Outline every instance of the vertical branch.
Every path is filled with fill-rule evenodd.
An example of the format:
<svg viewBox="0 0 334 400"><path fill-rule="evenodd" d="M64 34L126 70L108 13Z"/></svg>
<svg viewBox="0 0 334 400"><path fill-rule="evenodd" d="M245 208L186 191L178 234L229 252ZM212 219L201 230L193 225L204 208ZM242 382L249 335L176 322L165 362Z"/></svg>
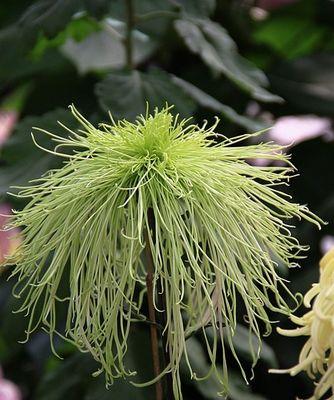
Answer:
<svg viewBox="0 0 334 400"><path fill-rule="evenodd" d="M160 314L156 315L153 298L154 294L153 290L154 270L154 264L147 231L145 231L145 239L146 245L145 250L146 254L147 270L146 283L149 314L150 322L151 345L152 351L152 356L154 372L155 376L159 376L161 369L159 354L159 335L158 326L162 327L166 327L166 303L164 293L163 295L161 284L157 283L157 299L158 307L163 310ZM167 347L167 341L165 336L161 334L162 348L163 346L162 359L162 368L164 369L169 365L170 361L169 353ZM165 377L166 381L166 399L173 400L173 391L172 378L170 374ZM147 213L148 227L147 229L151 231L153 236L155 229L155 223L154 214L152 208L149 208ZM163 389L160 379L156 384L156 400L163 400Z"/></svg>
<svg viewBox="0 0 334 400"><path fill-rule="evenodd" d="M135 21L134 12L133 0L125 0L126 12L126 36L124 42L125 46L126 58L126 63L129 70L133 70L133 46L132 33L134 26Z"/></svg>
<svg viewBox="0 0 334 400"><path fill-rule="evenodd" d="M155 308L154 305L154 293L153 289L154 271L154 266L152 254L149 241L149 236L147 230L149 229L153 230L154 225L152 209L148 209L148 222L149 226L145 232L145 241L146 243L145 248L147 268L146 282L147 294L148 307L150 323L151 349L152 353L153 369L155 377L161 373L159 351L159 342ZM155 385L156 396L156 400L163 400L163 390L161 380L158 380Z"/></svg>

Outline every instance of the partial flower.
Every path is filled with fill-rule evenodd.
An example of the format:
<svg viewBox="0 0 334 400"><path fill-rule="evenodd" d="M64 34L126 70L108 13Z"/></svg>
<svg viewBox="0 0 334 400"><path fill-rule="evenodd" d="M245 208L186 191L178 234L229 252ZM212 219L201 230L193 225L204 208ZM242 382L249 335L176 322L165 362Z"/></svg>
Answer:
<svg viewBox="0 0 334 400"><path fill-rule="evenodd" d="M0 147L7 140L11 133L16 123L18 118L18 114L16 111L12 110L0 110Z"/></svg>
<svg viewBox="0 0 334 400"><path fill-rule="evenodd" d="M277 119L270 130L264 134L267 140L271 140L280 145L289 148L305 141L313 139L317 137L321 137L326 140L333 140L334 137L331 125L331 120L325 117L321 117L314 115L302 115L296 116L290 115L292 116L284 116ZM252 160L255 165L264 166L269 164L272 160L261 159Z"/></svg>
<svg viewBox="0 0 334 400"><path fill-rule="evenodd" d="M71 131L68 139L39 129L58 143L53 153L66 160L62 168L51 171L20 192L19 197L31 200L24 209L16 212L12 227L23 228L24 242L15 258L20 260L12 275L17 277L16 294L24 301L20 310L30 316L28 335L41 324L53 335L57 332L57 305L62 302L67 305L67 318L64 336L81 350L89 352L98 361L109 385L115 378L133 376L124 363L131 326L136 319L145 317L140 293L144 293L147 268L144 249L150 249L154 266L154 300L157 314L164 312L165 321L162 331L171 362L162 374L171 374L175 399L182 399L179 367L181 359L185 359L193 379L199 379L189 362L186 338L199 330L206 338L207 352L211 365L210 373L216 374L222 385L222 392L227 391L228 369L224 346L226 342L237 360L232 339L237 325L237 303L242 303L250 333L260 338L262 326L267 334L272 330L268 310L287 314L291 312L285 297L291 296L284 279L278 275L276 261L293 267L305 250L291 234L290 228L294 218L307 220L319 226L321 221L304 206L291 202L287 194L279 190L279 186L288 182L294 169L279 145L262 143L248 146L237 145L253 135L244 135L230 139L214 132L216 127L198 126L173 116L168 108L138 117L134 124L125 120L93 126L71 106L72 113L83 126L80 131ZM284 161L286 166L270 167L256 167L245 162L253 157ZM255 363L261 348L251 349ZM158 303L158 294L164 297L164 305ZM208 327L213 330L209 340L206 336Z"/></svg>
<svg viewBox="0 0 334 400"><path fill-rule="evenodd" d="M314 394L308 400L317 400L322 398L327 395L328 400L333 399L334 393L334 247L320 260L320 279L319 283L314 284L304 298L305 307L311 310L301 317L297 317L293 315L290 318L298 327L292 330L287 330L278 328L278 332L283 335L292 337L299 336L306 336L307 339L301 351L298 364L291 368L286 370L271 370L271 372L278 373L289 373L293 376L305 370L309 377L316 382Z"/></svg>
<svg viewBox="0 0 334 400"><path fill-rule="evenodd" d="M269 134L270 138L277 143L286 146L293 145L321 136L328 136L332 134L331 126L331 122L329 118L321 117L313 115L300 115L298 116L286 116L278 118L275 123Z"/></svg>
<svg viewBox="0 0 334 400"><path fill-rule="evenodd" d="M328 251L334 247L334 236L332 235L326 235L324 236L323 236L320 242L320 249L323 255L324 254L328 252Z"/></svg>
<svg viewBox="0 0 334 400"><path fill-rule="evenodd" d="M17 248L21 245L22 239L19 228L14 228L8 229L7 225L10 219L12 213L11 208L8 204L0 204L0 264L4 263L7 257L9 257L16 252Z"/></svg>
<svg viewBox="0 0 334 400"><path fill-rule="evenodd" d="M22 395L20 390L16 384L11 381L8 380L3 378L1 367L0 368L0 400L20 400L22 399Z"/></svg>

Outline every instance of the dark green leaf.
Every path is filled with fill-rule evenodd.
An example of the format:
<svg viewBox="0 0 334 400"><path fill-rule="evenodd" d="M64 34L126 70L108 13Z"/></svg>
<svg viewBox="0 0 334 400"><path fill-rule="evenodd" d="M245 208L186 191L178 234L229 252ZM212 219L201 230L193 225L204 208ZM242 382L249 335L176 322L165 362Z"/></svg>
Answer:
<svg viewBox="0 0 334 400"><path fill-rule="evenodd" d="M175 105L175 110L184 116L188 116L192 114L195 108L194 102L201 106L212 110L223 116L227 119L235 123L244 127L250 131L257 131L268 127L264 123L240 115L234 110L228 106L223 104L193 85L175 76L157 69L153 69L147 73L143 73L136 71L129 73L124 72L114 73L97 85L96 92L103 110L110 111L117 118L127 118L134 119L138 114L146 112L146 101L152 108L165 106L166 102L170 105Z"/></svg>
<svg viewBox="0 0 334 400"><path fill-rule="evenodd" d="M81 0L41 0L31 5L22 16L18 22L19 28L26 32L31 31L32 34L42 31L47 36L51 37L55 35L66 26L75 12L79 10L81 6Z"/></svg>
<svg viewBox="0 0 334 400"><path fill-rule="evenodd" d="M205 376L208 372L210 368L204 351L200 343L193 336L187 340L187 345L189 360L197 377ZM229 378L228 382L229 388L229 399L234 400L246 399L249 400L264 400L263 397L252 393L250 388L239 375L232 371L229 371ZM222 392L222 386L214 372L206 380L202 381L192 381L198 391L205 399L212 400L217 400L222 397L217 394ZM184 362L182 366L183 373L185 376L188 374L187 367Z"/></svg>
<svg viewBox="0 0 334 400"><path fill-rule="evenodd" d="M291 104L298 108L300 111L318 113L328 115L334 115L334 53L324 53L322 54L314 55L297 59L284 64L274 71L271 77L272 84L275 90Z"/></svg>
<svg viewBox="0 0 334 400"><path fill-rule="evenodd" d="M62 160L55 156L40 149L34 144L31 136L32 128L37 127L50 131L59 135L66 134L66 132L56 121L60 121L70 128L74 128L77 124L70 112L63 109L58 109L37 117L27 117L18 124L13 134L2 149L1 155L1 159L4 164L0 171L0 193L6 193L10 185L18 185L27 184L29 180L40 177L40 175L59 164ZM48 135L36 132L35 134L37 142L43 147L52 149L55 144Z"/></svg>
<svg viewBox="0 0 334 400"><path fill-rule="evenodd" d="M139 1L134 1L135 12L137 19L136 28L140 31L155 39L162 38L171 22L170 13L175 7L175 3L165 0L141 0ZM114 0L110 2L110 8L109 15L113 18L121 21L126 22L126 13L125 9L126 3L124 0Z"/></svg>
<svg viewBox="0 0 334 400"><path fill-rule="evenodd" d="M125 29L125 24L120 21L108 19L108 20L101 22L101 31L92 33L83 40L79 42L70 37L62 48L62 52L75 64L80 73L85 73L92 70L102 70L120 68L124 67L126 63L126 57L124 45ZM132 34L134 51L133 52L133 63L136 65L144 61L151 55L156 46L149 36L135 29Z"/></svg>
<svg viewBox="0 0 334 400"><path fill-rule="evenodd" d="M268 84L267 79L263 72L258 69L244 58L238 54L236 46L234 42L225 29L218 24L208 19L184 19L175 21L175 28L179 34L184 40L189 49L200 56L205 63L216 73L225 75L225 76L251 95L255 99L266 102L281 101L280 97L272 94L265 89Z"/></svg>
<svg viewBox="0 0 334 400"><path fill-rule="evenodd" d="M181 9L186 13L193 16L198 17L208 16L212 14L214 11L216 7L216 0L174 0L172 4L178 4Z"/></svg>
<svg viewBox="0 0 334 400"><path fill-rule="evenodd" d="M233 338L233 342L236 350L238 354L246 360L252 361L252 359L249 348L249 330L241 324L238 324L235 334ZM261 348L260 359L265 362L271 367L274 368L278 366L277 359L275 354L272 348L262 340ZM254 334L251 334L252 340L253 349L257 349L258 344L258 340Z"/></svg>
<svg viewBox="0 0 334 400"><path fill-rule="evenodd" d="M49 48L58 47L65 43L66 40L71 39L77 42L84 40L88 36L92 34L101 29L99 24L95 21L90 18L84 17L80 17L82 18L77 18L69 22L69 24L60 32L56 36L49 38L41 33L34 47L31 51L29 55L34 59L39 59Z"/></svg>
<svg viewBox="0 0 334 400"><path fill-rule="evenodd" d="M286 15L288 16L275 15L258 27L254 34L254 38L257 43L266 45L270 47L281 56L289 58L293 58L308 54L317 48L322 42L329 30L326 27L317 25L316 23L307 19L300 18L300 15ZM303 41L299 39L303 37Z"/></svg>
<svg viewBox="0 0 334 400"><path fill-rule="evenodd" d="M124 118L132 120L138 115L145 113L146 108L148 103L151 109L155 107L163 107L167 103L170 105L175 105L175 111L179 113L183 116L189 116L195 110L195 104L187 95L183 93L175 83L172 83L168 74L159 70L152 70L147 73L143 73L138 71L112 73L104 80L96 85L96 91L99 101L103 109L112 113L115 118Z"/></svg>
<svg viewBox="0 0 334 400"><path fill-rule="evenodd" d="M236 330L232 340L236 351L237 355L245 360L252 362L253 361L250 346L250 339L254 351L256 355L256 353L259 346L259 340L254 334L249 332L248 328L247 328L240 324L237 324ZM275 354L272 348L261 339L261 346L260 359L265 362L272 367L277 367L277 359ZM208 328L207 331L208 338L213 341L213 333L211 328Z"/></svg>
<svg viewBox="0 0 334 400"><path fill-rule="evenodd" d="M179 86L183 91L187 94L201 106L212 110L218 113L218 115L222 115L228 120L245 128L249 131L253 132L262 130L268 128L268 124L264 123L264 122L246 117L239 114L233 109L217 100L192 84L181 79L175 76L171 77L172 82Z"/></svg>
<svg viewBox="0 0 334 400"><path fill-rule="evenodd" d="M50 369L46 373L43 377L37 389L36 394L34 397L35 400L43 400L82 399L85 387L92 374L96 369L96 365L90 356L77 353L63 361L59 361Z"/></svg>
<svg viewBox="0 0 334 400"><path fill-rule="evenodd" d="M149 355L150 353L149 332L146 330L137 329L133 331L128 343L127 360L127 365L129 369L138 371L138 374L134 377L126 379L117 379L108 391L105 386L105 379L103 374L96 378L92 378L92 373L98 369L97 363L87 354L76 353L63 361L52 358L51 359L45 374L37 389L35 400L61 400L65 399L78 400L102 400L113 399L117 400L128 399L142 400L152 398L152 386L145 388L138 388L131 385L130 381L135 380L141 382L152 379L152 370Z"/></svg>
<svg viewBox="0 0 334 400"><path fill-rule="evenodd" d="M83 3L89 15L91 15L97 18L101 18L103 16L108 12L110 5L110 0L83 0Z"/></svg>
<svg viewBox="0 0 334 400"><path fill-rule="evenodd" d="M12 77L23 73L16 74L14 70L27 70L31 61L29 58L29 54L40 37L52 38L62 31L71 20L74 14L85 9L87 3L94 4L93 0L40 0L29 6L17 22L4 29L0 30L0 51L1 55L0 62L0 76L5 78L9 81Z"/></svg>

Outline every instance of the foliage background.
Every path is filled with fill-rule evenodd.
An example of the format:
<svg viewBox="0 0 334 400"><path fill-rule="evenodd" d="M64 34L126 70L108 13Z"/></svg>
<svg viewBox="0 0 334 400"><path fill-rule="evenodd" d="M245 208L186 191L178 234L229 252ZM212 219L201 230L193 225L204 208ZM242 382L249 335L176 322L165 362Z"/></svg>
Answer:
<svg viewBox="0 0 334 400"><path fill-rule="evenodd" d="M183 116L191 116L198 122L219 115L221 132L228 136L261 129L273 125L282 127L276 140L285 142L290 130L296 134L296 143L290 150L293 161L300 173L288 190L299 203L307 203L312 210L330 223L320 232L306 224L299 224L296 233L302 242L310 244L309 257L302 261L302 269L282 271L291 282L292 290L305 292L318 276L317 263L322 254L324 237L333 235L334 195L333 169L334 149L332 126L334 111L334 4L331 0L273 1L222 0L134 0L132 19L126 12L129 1L113 0L7 0L0 3L0 111L14 116L10 138L3 142L0 157L0 182L1 202L18 209L24 205L6 194L10 186L26 183L60 162L51 155L42 152L33 145L30 134L33 125L62 134L66 133L56 124L57 119L74 128L75 124L66 107L73 102L92 122L107 120L107 109L117 118L132 118L145 111L147 101L153 106L161 106L168 102ZM17 342L24 339L25 318L10 311L15 307L15 300L10 296L11 285L6 282L7 270L1 274L0 293L0 361L6 377L18 385L24 399L44 400L77 399L94 400L135 398L139 400L153 397L151 389L135 389L122 380L107 392L102 379L90 377L95 365L88 355L79 354L71 347L59 341L56 346L65 359L61 361L50 353L48 337L42 332L37 332L29 342L22 345ZM303 374L295 378L268 375L267 368L276 366L286 367L296 362L301 344L300 340L283 338L274 333L265 340L261 359L254 371L255 376L247 387L231 358L231 400L292 399L297 395L304 396L311 392L311 385ZM138 326L129 348L129 365L140 368L140 379L151 377L147 326ZM217 385L214 378L202 383L193 383L184 376L184 399L216 399ZM240 309L240 327L234 340L251 378L250 357ZM191 339L192 353L199 372L206 370L206 359L202 349L200 336ZM132 61L127 58L127 26L134 23L132 39ZM278 124L282 116L297 116L290 125ZM48 137L40 135L37 142L48 148L52 147ZM310 139L307 135L313 122L318 127ZM0 248L4 248L6 239L3 234L0 238ZM0 119L0 133L5 131L4 119ZM311 115L312 119L302 119L306 115Z"/></svg>

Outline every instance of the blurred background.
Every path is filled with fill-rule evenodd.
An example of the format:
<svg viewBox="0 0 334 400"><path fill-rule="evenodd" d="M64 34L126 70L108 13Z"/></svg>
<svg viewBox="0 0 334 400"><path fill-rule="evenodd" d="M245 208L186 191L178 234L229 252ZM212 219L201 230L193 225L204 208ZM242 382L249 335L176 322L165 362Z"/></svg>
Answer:
<svg viewBox="0 0 334 400"><path fill-rule="evenodd" d="M297 224L296 234L302 243L311 245L308 258L301 261L301 268L288 271L281 265L281 274L291 281L292 291L304 293L318 278L318 262L324 252L334 245L334 137L333 128L334 106L334 0L107 0L2 0L0 4L0 192L0 225L5 226L12 209L20 209L25 204L7 194L10 186L26 184L49 169L61 165L61 160L38 149L31 140L31 127L37 126L61 135L67 134L57 123L57 119L71 127L77 127L67 108L72 102L94 123L106 120L109 109L115 118L134 119L136 115L145 111L147 100L151 106L175 105L174 111L186 117L192 116L196 122L213 121L216 115L220 117L219 131L228 137L271 127L259 140L271 140L287 146L300 175L293 179L288 191L297 202L306 204L329 224L320 232L307 223ZM105 389L103 379L90 377L96 366L90 357L79 353L69 345L56 341L57 351L64 357L63 361L51 354L48 336L39 330L24 345L26 318L11 311L18 305L11 295L11 283L6 281L10 271L1 269L0 281L0 400L7 400L69 400L153 399L152 389L136 389L124 381L116 382L109 392ZM268 367L291 367L296 361L303 341L281 337L274 332L265 339L259 363L254 370L254 378L246 385L237 366L230 356L231 400L287 400L311 395L312 385L303 374L295 378L267 374ZM140 365L139 379L151 378L149 338L147 327L137 327L129 346L129 366L135 368ZM184 399L217 399L217 383L214 377L205 382L191 382L185 373L184 378ZM247 374L251 378L251 357L248 352L247 331L241 322L235 338L235 345L244 363ZM20 244L19 232L0 231L0 262ZM199 374L206 371L208 363L199 337L191 339L192 353ZM53 148L48 136L38 135L38 143L47 148ZM281 325L288 327L289 323L281 318ZM256 164L263 165L263 160L252 160Z"/></svg>

